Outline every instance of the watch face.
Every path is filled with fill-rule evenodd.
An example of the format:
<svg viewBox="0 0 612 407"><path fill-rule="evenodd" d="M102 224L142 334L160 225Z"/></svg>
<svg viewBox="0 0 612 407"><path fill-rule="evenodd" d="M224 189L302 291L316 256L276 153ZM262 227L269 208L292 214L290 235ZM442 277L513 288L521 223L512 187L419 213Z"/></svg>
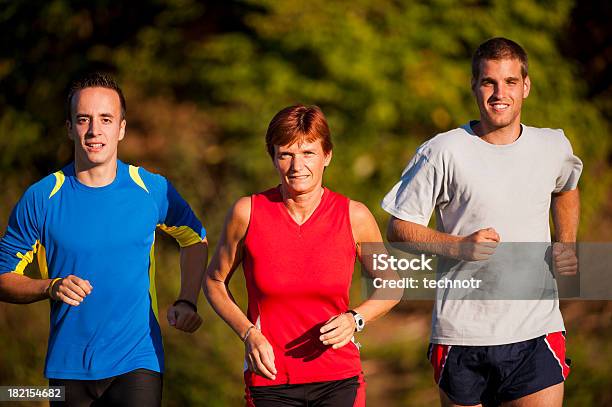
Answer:
<svg viewBox="0 0 612 407"><path fill-rule="evenodd" d="M363 329L365 325L365 321L361 315L355 311L353 310L349 310L348 313L352 314L355 321L355 331L360 333Z"/></svg>
<svg viewBox="0 0 612 407"><path fill-rule="evenodd" d="M362 330L363 330L365 323L362 316L358 314L353 317L355 317L356 327L358 332Z"/></svg>

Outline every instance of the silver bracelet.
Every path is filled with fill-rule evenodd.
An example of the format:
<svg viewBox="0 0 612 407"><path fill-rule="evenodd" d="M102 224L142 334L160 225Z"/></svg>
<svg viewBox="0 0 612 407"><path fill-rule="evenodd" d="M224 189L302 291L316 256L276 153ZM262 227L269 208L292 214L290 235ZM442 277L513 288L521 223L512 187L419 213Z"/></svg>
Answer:
<svg viewBox="0 0 612 407"><path fill-rule="evenodd" d="M243 338L242 339L243 342L246 342L247 339L250 334L252 329L257 327L254 326L256 325L251 325L247 330Z"/></svg>

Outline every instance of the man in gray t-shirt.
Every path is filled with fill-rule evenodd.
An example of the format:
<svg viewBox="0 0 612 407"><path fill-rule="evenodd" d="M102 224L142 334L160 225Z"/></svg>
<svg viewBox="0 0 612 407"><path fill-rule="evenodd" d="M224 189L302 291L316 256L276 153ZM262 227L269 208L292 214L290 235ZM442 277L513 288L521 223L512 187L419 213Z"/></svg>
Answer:
<svg viewBox="0 0 612 407"><path fill-rule="evenodd" d="M388 241L405 242L415 250L426 250L455 260L459 267L500 256L500 242L540 242L539 247L550 241L549 215L551 210L555 229L555 242L552 247L552 262L558 274L571 275L577 272L575 245L579 214L579 196L577 185L583 165L574 153L562 130L542 129L522 125L520 121L522 104L530 90L526 52L517 44L505 38L495 38L480 44L472 60L472 87L480 112L480 119L430 139L419 148L403 173L401 179L384 198L381 206L392 215L388 230ZM564 326L556 297L515 299L503 298L459 300L443 290L438 294L433 313L430 355L443 406L497 404L504 402L511 406L562 406L563 383L570 370L565 358ZM435 209L438 230L426 227ZM512 270L502 270L507 279Z"/></svg>

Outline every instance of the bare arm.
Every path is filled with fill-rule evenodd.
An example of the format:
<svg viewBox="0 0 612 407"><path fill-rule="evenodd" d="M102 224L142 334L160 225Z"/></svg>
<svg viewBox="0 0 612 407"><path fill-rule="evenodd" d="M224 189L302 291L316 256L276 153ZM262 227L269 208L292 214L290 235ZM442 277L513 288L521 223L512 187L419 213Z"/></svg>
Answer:
<svg viewBox="0 0 612 407"><path fill-rule="evenodd" d="M500 240L500 237L492 227L478 230L471 234L466 236L458 236L440 232L419 224L407 221L401 220L395 217L391 217L387 230L387 237L390 242L403 242L410 251L430 253L452 258L466 260L481 260L485 259L492 254L497 244Z"/></svg>
<svg viewBox="0 0 612 407"><path fill-rule="evenodd" d="M242 261L243 238L246 234L250 215L250 198L242 198L236 202L227 215L219 243L205 275L203 287L205 295L215 311L236 333L241 339L252 324L233 300L229 291L229 284L231 277Z"/></svg>
<svg viewBox="0 0 612 407"><path fill-rule="evenodd" d="M180 251L181 285L180 291L178 299L188 301L197 306L198 298L208 258L208 242L205 237L201 242L188 246L182 247ZM198 329L202 322L201 318L195 310L185 303L178 302L176 305L172 305L169 309L167 315L168 320L171 325L180 330L191 333Z"/></svg>
<svg viewBox="0 0 612 407"><path fill-rule="evenodd" d="M62 301L73 306L78 306L91 292L93 288L88 280L84 280L74 275L70 275L64 278L52 279L33 279L20 274L11 272L0 275L0 300L11 303L26 304L50 298L57 301Z"/></svg>
<svg viewBox="0 0 612 407"><path fill-rule="evenodd" d="M6 302L22 304L28 304L49 298L48 288L53 279L33 279L17 273L9 272L0 275L0 300Z"/></svg>
<svg viewBox="0 0 612 407"><path fill-rule="evenodd" d="M180 253L181 279L181 286L180 293L178 298L188 300L196 304L198 298L204 275L208 259L208 243L207 238L205 238L199 243L181 248Z"/></svg>
<svg viewBox="0 0 612 407"><path fill-rule="evenodd" d="M557 272L563 275L573 275L577 273L578 269L578 263L575 244L576 242L580 211L580 198L578 189L553 194L551 205L555 236L556 243L553 244L553 255L555 268Z"/></svg>
<svg viewBox="0 0 612 407"><path fill-rule="evenodd" d="M371 256L373 251L384 250L382 237L373 215L365 205L359 202L351 201L349 211L351 226L358 256L363 268L368 274L372 275L372 261ZM384 315L398 303L402 295L402 289L393 290L389 289L383 291L379 289L373 293L370 298L353 309L361 315L366 322L370 322ZM355 321L353 316L347 312L330 319L322 328L320 340L326 345L331 345L335 349L342 347L350 341L355 331ZM365 249L363 244L373 244L370 248ZM375 298L380 294L380 299Z"/></svg>
<svg viewBox="0 0 612 407"><path fill-rule="evenodd" d="M580 198L578 189L553 194L551 205L555 235L555 241L560 242L576 242L580 212Z"/></svg>
<svg viewBox="0 0 612 407"><path fill-rule="evenodd" d="M215 311L236 333L245 343L245 351L249 369L255 373L273 380L277 372L274 363L274 354L271 346L262 333L256 328L233 300L228 288L231 277L242 261L243 257L243 243L248 227L251 210L251 204L250 197L243 197L236 202L227 215L219 243L206 273L203 286L204 293Z"/></svg>
<svg viewBox="0 0 612 407"><path fill-rule="evenodd" d="M404 243L412 250L420 252L427 252L455 258L459 255L457 248L459 247L458 243L461 241L461 237L441 232L435 230L419 224L402 220L392 216L388 224L387 233L387 239L391 242L400 242Z"/></svg>
<svg viewBox="0 0 612 407"><path fill-rule="evenodd" d="M384 247L382 237L375 219L367 207L362 203L351 201L351 223L357 247L357 255L361 263L364 270L371 275L373 275L371 254L366 255L363 250L363 245L369 243L378 243L384 251ZM353 309L363 316L365 321L368 322L375 320L385 314L397 304L401 298L403 289L397 291L392 293L392 290L387 290L384 296L388 299L368 299Z"/></svg>

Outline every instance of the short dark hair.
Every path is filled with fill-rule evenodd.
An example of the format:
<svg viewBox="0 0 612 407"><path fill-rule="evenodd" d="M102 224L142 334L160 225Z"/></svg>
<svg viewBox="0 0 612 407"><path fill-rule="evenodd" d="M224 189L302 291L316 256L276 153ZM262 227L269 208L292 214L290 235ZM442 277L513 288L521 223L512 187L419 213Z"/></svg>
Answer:
<svg viewBox="0 0 612 407"><path fill-rule="evenodd" d="M521 46L515 42L509 39L501 37L496 37L488 40L479 45L472 58L472 80L474 81L478 79L480 74L480 64L482 60L518 59L521 65L521 73L523 78L526 78L528 74L528 59L527 54Z"/></svg>
<svg viewBox="0 0 612 407"><path fill-rule="evenodd" d="M66 116L68 120L71 120L72 106L72 101L75 93L86 88L100 87L114 90L119 96L121 108L121 118L124 119L126 114L126 102L122 90L111 75L101 72L92 72L73 80L70 84L66 102Z"/></svg>
<svg viewBox="0 0 612 407"><path fill-rule="evenodd" d="M287 107L278 112L273 118L270 123L266 135L266 145L269 155L274 159L274 145L282 146L305 142L313 142L317 140L321 140L322 147L325 154L329 154L333 147L331 136L327 121L321 109L317 106L305 106L301 104Z"/></svg>

